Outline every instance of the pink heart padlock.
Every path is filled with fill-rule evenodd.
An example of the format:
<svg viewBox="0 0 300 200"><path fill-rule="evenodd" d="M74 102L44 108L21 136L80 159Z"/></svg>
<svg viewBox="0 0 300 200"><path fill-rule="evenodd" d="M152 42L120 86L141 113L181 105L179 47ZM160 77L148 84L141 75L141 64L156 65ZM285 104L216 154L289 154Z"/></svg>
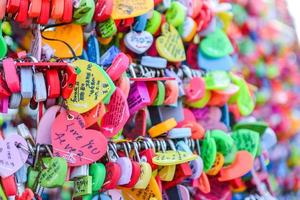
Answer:
<svg viewBox="0 0 300 200"><path fill-rule="evenodd" d="M55 119L52 126L51 131L51 141L53 148L53 152L54 156L63 157L68 161L68 166L79 166L92 163L100 159L106 153L107 147L107 140L101 132L89 129L86 129L84 120L82 116L78 113L72 111L68 112L64 111L59 114Z"/></svg>
<svg viewBox="0 0 300 200"><path fill-rule="evenodd" d="M109 103L107 107L107 111L104 115L101 122L101 126L100 129L103 134L107 137L112 137L118 133L123 127L129 118L130 115L126 97L121 89L117 87L114 93L111 98Z"/></svg>

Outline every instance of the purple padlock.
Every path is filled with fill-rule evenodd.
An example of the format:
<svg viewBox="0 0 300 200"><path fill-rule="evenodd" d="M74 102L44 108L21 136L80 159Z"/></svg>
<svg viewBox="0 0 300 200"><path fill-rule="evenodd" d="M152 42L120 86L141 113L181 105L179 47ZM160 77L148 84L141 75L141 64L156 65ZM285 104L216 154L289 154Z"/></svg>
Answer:
<svg viewBox="0 0 300 200"><path fill-rule="evenodd" d="M130 90L129 95L127 99L128 104L130 113L131 115L138 111L139 110L150 104L150 99L146 84L143 82L137 81L132 84Z"/></svg>

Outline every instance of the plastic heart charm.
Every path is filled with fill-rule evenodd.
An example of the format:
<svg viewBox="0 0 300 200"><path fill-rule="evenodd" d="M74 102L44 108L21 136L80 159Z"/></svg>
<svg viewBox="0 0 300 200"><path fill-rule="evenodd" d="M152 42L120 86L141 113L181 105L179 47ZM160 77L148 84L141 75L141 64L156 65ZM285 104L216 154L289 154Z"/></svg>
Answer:
<svg viewBox="0 0 300 200"><path fill-rule="evenodd" d="M134 52L138 54L141 54L147 51L151 46L153 42L153 37L149 32L145 31L140 32L138 33L134 31L132 31L127 34L126 35L124 41L127 48Z"/></svg>
<svg viewBox="0 0 300 200"><path fill-rule="evenodd" d="M114 84L110 78L104 70L99 66L93 63L83 60L78 59L71 64L77 69L78 74L75 87L70 97L65 101L70 110L75 111L79 113L83 113L89 111L102 101L105 97L109 96L114 92L115 88Z"/></svg>
<svg viewBox="0 0 300 200"><path fill-rule="evenodd" d="M115 19L121 19L130 18L134 17L139 16L146 13L152 9L153 9L154 5L154 4L153 0L137 0L133 1L123 0L114 0L113 3L112 18Z"/></svg>
<svg viewBox="0 0 300 200"><path fill-rule="evenodd" d="M107 107L107 111L103 117L102 121L101 122L101 127L100 129L106 137L112 137L118 133L123 127L129 118L130 115L126 97L120 88L117 88L114 94L113 94Z"/></svg>
<svg viewBox="0 0 300 200"><path fill-rule="evenodd" d="M100 132L93 130L85 129L85 124L84 120L82 116L75 112L61 112L56 118L53 123L51 131L51 139L53 148L53 152L55 156L61 157L65 158L68 162L69 166L80 166L85 164L89 164L98 160L106 153L107 147L107 141L105 137Z"/></svg>
<svg viewBox="0 0 300 200"><path fill-rule="evenodd" d="M42 187L52 188L61 186L64 184L67 173L67 163L65 159L58 157L55 157L51 158L44 158L43 160L44 164L46 167L46 169L43 169L40 175L40 176L39 180Z"/></svg>
<svg viewBox="0 0 300 200"><path fill-rule="evenodd" d="M167 23L166 23L162 25L162 35L156 39L156 47L158 52L160 56L166 59L171 62L180 62L185 60L186 58L184 46L180 36L175 28Z"/></svg>
<svg viewBox="0 0 300 200"><path fill-rule="evenodd" d="M6 139L0 141L0 150L1 148L0 155L0 176L3 178L11 175L18 171L24 164L26 161L28 157L28 152L21 149L23 146L23 148L27 148L27 143L24 138L16 134L13 134Z"/></svg>
<svg viewBox="0 0 300 200"><path fill-rule="evenodd" d="M234 49L229 39L225 33L220 29L219 29L214 32L210 34L200 43L200 47L203 53L210 57L217 58L223 57L232 53Z"/></svg>

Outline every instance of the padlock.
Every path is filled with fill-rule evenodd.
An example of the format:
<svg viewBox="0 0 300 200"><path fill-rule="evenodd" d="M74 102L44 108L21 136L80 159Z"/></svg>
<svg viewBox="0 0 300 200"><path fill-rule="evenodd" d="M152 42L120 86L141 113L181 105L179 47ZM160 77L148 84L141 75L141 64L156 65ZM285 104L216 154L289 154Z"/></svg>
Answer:
<svg viewBox="0 0 300 200"><path fill-rule="evenodd" d="M105 180L106 174L106 170L105 166L101 163L94 163L89 166L89 175L92 176L92 191L93 193L98 192L101 188Z"/></svg>
<svg viewBox="0 0 300 200"><path fill-rule="evenodd" d="M160 166L158 170L158 175L161 181L172 181L174 177L176 169L176 165L169 165L167 166ZM165 141L161 141L158 146L161 146L161 149L163 153L165 152L167 148L167 143L166 145ZM168 141L170 146L172 150L176 151L174 144L170 141Z"/></svg>
<svg viewBox="0 0 300 200"><path fill-rule="evenodd" d="M155 157L155 150L153 142L148 138L145 138L145 141L143 141L145 147L144 147L145 149L139 153L140 159L145 162L149 163L153 171L157 169L157 165L152 162L153 157Z"/></svg>
<svg viewBox="0 0 300 200"><path fill-rule="evenodd" d="M131 188L135 186L139 180L141 172L141 168L140 164L132 159L130 159L132 166L132 170L130 179L131 180L127 183L120 186L125 187ZM129 143L122 143L125 151L126 156L129 157L129 154L131 150Z"/></svg>
<svg viewBox="0 0 300 200"><path fill-rule="evenodd" d="M135 143L133 143L134 148L135 156L140 165L140 168L141 170L139 178L137 182L134 186L134 188L141 189L146 189L150 181L152 174L152 170L150 164L146 162L141 160L139 154L138 149L138 145Z"/></svg>
<svg viewBox="0 0 300 200"><path fill-rule="evenodd" d="M173 180L169 182L164 182L163 187L164 189L168 189L180 183L184 180L192 175L192 171L189 165L189 163L185 162L187 163L184 163L176 165L176 169ZM174 143L170 140L168 140L169 144L175 149L175 147Z"/></svg>

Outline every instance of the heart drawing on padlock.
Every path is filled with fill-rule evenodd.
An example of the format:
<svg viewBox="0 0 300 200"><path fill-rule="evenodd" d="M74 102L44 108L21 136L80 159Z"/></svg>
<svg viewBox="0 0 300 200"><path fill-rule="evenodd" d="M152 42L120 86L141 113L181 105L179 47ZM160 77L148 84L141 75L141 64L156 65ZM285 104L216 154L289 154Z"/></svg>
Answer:
<svg viewBox="0 0 300 200"><path fill-rule="evenodd" d="M89 164L98 160L106 153L107 147L107 141L100 131L86 129L85 124L83 117L79 114L75 112L61 112L56 118L53 123L51 131L51 138L53 149L54 156L63 157L68 161L68 166L80 166L85 164Z"/></svg>
<svg viewBox="0 0 300 200"><path fill-rule="evenodd" d="M26 161L28 157L28 152L25 150L29 147L27 147L27 143L24 138L16 134L13 134L4 140L0 140L0 176L3 178L11 175L18 171L24 164Z"/></svg>

